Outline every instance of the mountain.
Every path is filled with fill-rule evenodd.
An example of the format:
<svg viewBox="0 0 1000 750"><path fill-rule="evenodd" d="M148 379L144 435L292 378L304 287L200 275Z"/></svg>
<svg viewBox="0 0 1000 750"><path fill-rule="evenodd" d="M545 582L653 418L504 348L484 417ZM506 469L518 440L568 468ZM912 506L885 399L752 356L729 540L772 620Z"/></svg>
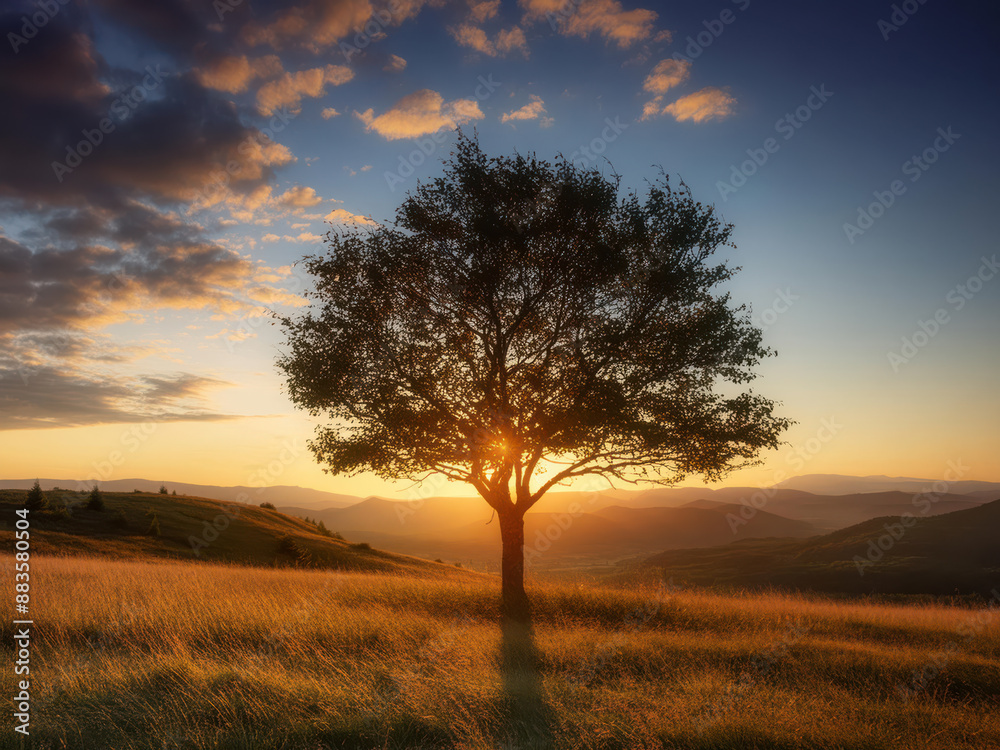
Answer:
<svg viewBox="0 0 1000 750"><path fill-rule="evenodd" d="M944 490L951 494L965 495L985 492L993 499L1000 498L1000 482L993 482L973 480L964 480L952 482L941 480L876 475L861 477L833 474L812 474L793 477L774 486L783 489L801 490L820 495L840 495L894 491L905 492L913 494Z"/></svg>
<svg viewBox="0 0 1000 750"><path fill-rule="evenodd" d="M137 478L103 481L84 481L60 479L38 479L43 490L51 490L57 487L70 492L88 491L96 484L105 492L131 492L136 489L145 492L157 492L161 485L179 494L235 502L244 502L257 505L263 502L304 507L344 507L361 501L359 497L294 486L275 486L261 487L239 486L220 486L158 481ZM29 489L36 479L0 480L0 489Z"/></svg>
<svg viewBox="0 0 1000 750"><path fill-rule="evenodd" d="M455 569L419 559L389 553L325 535L317 526L274 510L205 498L142 492L104 493L105 510L89 510L76 494L47 491L50 509L29 513L32 554L93 555L132 559L146 557L178 560L240 563L249 565L313 567L424 575L451 575ZM24 506L26 490L0 490L0 540L6 549L14 549L15 510Z"/></svg>
<svg viewBox="0 0 1000 750"><path fill-rule="evenodd" d="M723 503L712 508L634 508L611 506L584 513L579 507L567 513L528 512L525 516L525 550L529 564L545 567L591 565L671 548L726 544L736 539L776 536L801 538L819 533L812 525L759 511L745 523L732 523L743 508ZM358 506L309 514L351 538L365 540L382 549L433 559L437 558L489 565L497 562L500 552L499 526L484 502L478 504L453 498L431 498L400 523L401 504L371 498Z"/></svg>
<svg viewBox="0 0 1000 750"><path fill-rule="evenodd" d="M873 519L832 533L803 540L750 539L715 548L666 551L645 560L640 567L659 569L664 577L672 577L675 583L747 588L776 587L810 591L858 594L988 595L1000 586L1000 546L997 542L997 532L1000 527L1000 501L936 516L914 516L912 525L904 526L896 515Z"/></svg>

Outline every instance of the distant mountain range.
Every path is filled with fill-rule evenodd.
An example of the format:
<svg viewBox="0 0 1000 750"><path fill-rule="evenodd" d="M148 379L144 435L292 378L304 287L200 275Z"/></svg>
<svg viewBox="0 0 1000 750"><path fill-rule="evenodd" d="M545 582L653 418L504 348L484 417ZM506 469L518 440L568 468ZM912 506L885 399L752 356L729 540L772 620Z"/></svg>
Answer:
<svg viewBox="0 0 1000 750"><path fill-rule="evenodd" d="M668 488L664 489L548 492L526 517L526 546L539 552L535 560L538 565L579 567L683 548L715 547L736 541L775 537L801 539L859 524L880 516L898 516L906 512L936 515L971 509L1000 497L1000 483L969 481L937 484L937 489L948 488L945 494L920 494L936 488L933 479L808 475L791 479L774 487ZM103 491L156 491L162 484L181 495L258 504L268 501L290 515L318 520L353 541L363 541L395 553L487 564L495 563L499 555L499 530L491 509L481 498L434 497L408 502L375 497L363 498L292 486L257 487L225 487L134 479L99 482ZM44 490L58 486L73 492L85 486L69 480L41 479ZM0 480L0 488L28 488L34 480ZM832 494L818 494L800 487L827 488Z"/></svg>
<svg viewBox="0 0 1000 750"><path fill-rule="evenodd" d="M1000 499L1000 482L993 482L973 480L962 480L951 482L940 480L876 475L861 477L833 474L810 474L793 477L774 486L779 488L800 490L823 495L840 495L894 491L916 493L939 491L945 486L950 494L993 496L990 499Z"/></svg>
<svg viewBox="0 0 1000 750"><path fill-rule="evenodd" d="M869 520L832 533L803 540L779 539L752 539L714 548L666 551L645 560L639 568L656 569L676 583L739 588L778 588L846 594L904 594L961 595L978 594L988 598L1000 589L1000 543L996 540L1000 526L1000 499L977 507L934 516L914 515L913 524L904 527L896 514Z"/></svg>

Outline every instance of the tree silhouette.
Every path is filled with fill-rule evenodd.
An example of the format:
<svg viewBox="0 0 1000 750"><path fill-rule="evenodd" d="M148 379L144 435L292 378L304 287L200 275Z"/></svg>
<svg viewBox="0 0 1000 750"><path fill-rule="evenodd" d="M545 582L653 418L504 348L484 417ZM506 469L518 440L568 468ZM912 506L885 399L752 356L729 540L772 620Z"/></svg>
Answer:
<svg viewBox="0 0 1000 750"><path fill-rule="evenodd" d="M388 479L422 479L436 472L471 485L498 514L502 546L502 611L507 620L528 621L530 614L524 587L523 516L550 488L583 475L671 484L692 473L715 481L732 469L756 463L760 449L776 447L789 420L773 416L774 402L741 388L755 377L752 367L769 354L744 307L731 305L729 295L715 290L739 269L708 262L715 249L729 244L732 228L662 174L643 195L620 192L620 179L558 159L554 164L529 156L487 158L476 140L461 135L441 177L418 185L397 210L394 224L328 234L329 253L304 259L315 280L311 307L296 317L280 317L289 347L278 363L293 403L331 424L319 426L309 448L331 474L369 472Z"/></svg>
<svg viewBox="0 0 1000 750"><path fill-rule="evenodd" d="M105 508L103 496L97 484L95 484L88 496L87 509L102 512Z"/></svg>
<svg viewBox="0 0 1000 750"><path fill-rule="evenodd" d="M39 511L47 509L49 506L48 500L44 494L40 486L40 482L36 479L27 495L25 504L28 511Z"/></svg>

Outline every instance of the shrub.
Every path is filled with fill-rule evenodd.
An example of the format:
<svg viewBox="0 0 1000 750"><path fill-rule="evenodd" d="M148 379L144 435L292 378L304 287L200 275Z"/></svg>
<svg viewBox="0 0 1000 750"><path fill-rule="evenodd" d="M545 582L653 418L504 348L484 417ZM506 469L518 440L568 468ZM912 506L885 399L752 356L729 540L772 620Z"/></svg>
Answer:
<svg viewBox="0 0 1000 750"><path fill-rule="evenodd" d="M272 510L276 510L276 508L274 504L270 502L263 502L259 504L261 508Z"/></svg>
<svg viewBox="0 0 1000 750"><path fill-rule="evenodd" d="M351 549L359 551L368 551L372 549L369 543L365 542L360 542L349 545Z"/></svg>
<svg viewBox="0 0 1000 750"><path fill-rule="evenodd" d="M88 501L86 506L88 510L102 512L105 510L105 506L102 494L96 484L89 494Z"/></svg>
<svg viewBox="0 0 1000 750"><path fill-rule="evenodd" d="M149 527L146 532L148 536L159 537L161 534L161 530L157 514L153 512L146 514L151 516L151 522Z"/></svg>
<svg viewBox="0 0 1000 750"><path fill-rule="evenodd" d="M26 508L30 511L39 511L47 509L49 505L48 501L43 492L37 479L29 491L26 500Z"/></svg>

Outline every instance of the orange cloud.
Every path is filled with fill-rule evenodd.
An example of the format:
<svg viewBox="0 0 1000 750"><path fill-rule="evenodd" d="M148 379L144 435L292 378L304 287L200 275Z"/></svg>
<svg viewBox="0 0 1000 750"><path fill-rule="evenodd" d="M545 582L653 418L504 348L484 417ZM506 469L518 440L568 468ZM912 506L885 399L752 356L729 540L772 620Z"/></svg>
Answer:
<svg viewBox="0 0 1000 750"><path fill-rule="evenodd" d="M279 78L264 85L257 91L257 107L261 114L269 115L282 108L286 108L293 112L299 112L302 97L316 98L325 95L326 84L336 86L350 81L355 74L348 66L328 65L324 68L316 68L304 70L293 74L285 73Z"/></svg>
<svg viewBox="0 0 1000 750"><path fill-rule="evenodd" d="M388 72L401 72L406 68L407 62L404 58L394 54L390 55L389 62L383 67L383 71Z"/></svg>
<svg viewBox="0 0 1000 750"><path fill-rule="evenodd" d="M506 123L511 121L526 120L532 120L542 118L542 124L544 128L552 124L552 119L544 116L546 112L543 99L536 95L530 95L530 102L518 109L502 115L501 122Z"/></svg>
<svg viewBox="0 0 1000 750"><path fill-rule="evenodd" d="M683 83L690 77L691 62L670 59L666 59L659 62L652 70L643 83L643 89L656 95L662 95L670 89Z"/></svg>
<svg viewBox="0 0 1000 750"><path fill-rule="evenodd" d="M658 16L654 11L644 9L624 10L619 0L581 0L578 4L564 0L518 0L524 11L525 23L546 20L554 23L562 35L586 38L594 32L624 48L653 36L653 24Z"/></svg>
<svg viewBox="0 0 1000 750"><path fill-rule="evenodd" d="M196 69L195 73L200 83L205 87L234 94L246 91L251 81L257 78L270 78L281 74L283 70L279 57L272 55L268 55L252 60L245 56L228 56L217 59L205 67Z"/></svg>
<svg viewBox="0 0 1000 750"><path fill-rule="evenodd" d="M470 121L484 118L476 100L461 99L445 102L441 94L429 89L422 89L402 98L387 111L376 117L371 108L362 113L355 111L354 115L365 124L367 132L374 131L388 140L414 138L436 132L445 128L453 128Z"/></svg>
<svg viewBox="0 0 1000 750"><path fill-rule="evenodd" d="M713 87L709 87L684 97L665 107L663 113L672 115L677 121L684 121L691 120L698 123L714 119L723 119L733 114L737 102L727 91Z"/></svg>
<svg viewBox="0 0 1000 750"><path fill-rule="evenodd" d="M495 41L491 41L484 30L470 24L463 24L457 27L449 28L449 31L459 44L491 57L507 54L515 50L521 52L526 58L528 54L527 42L523 31L518 25L499 32Z"/></svg>
<svg viewBox="0 0 1000 750"><path fill-rule="evenodd" d="M278 204L286 207L305 208L315 206L323 200L316 193L312 187L304 187L298 186L289 189L276 199Z"/></svg>
<svg viewBox="0 0 1000 750"><path fill-rule="evenodd" d="M336 223L353 223L372 226L377 226L376 222L367 217L354 214L344 209L335 209L324 217L325 220Z"/></svg>
<svg viewBox="0 0 1000 750"><path fill-rule="evenodd" d="M474 0L470 0L470 16L473 22L477 23L481 23L496 16L499 10L500 4L500 0L483 0L479 3Z"/></svg>

